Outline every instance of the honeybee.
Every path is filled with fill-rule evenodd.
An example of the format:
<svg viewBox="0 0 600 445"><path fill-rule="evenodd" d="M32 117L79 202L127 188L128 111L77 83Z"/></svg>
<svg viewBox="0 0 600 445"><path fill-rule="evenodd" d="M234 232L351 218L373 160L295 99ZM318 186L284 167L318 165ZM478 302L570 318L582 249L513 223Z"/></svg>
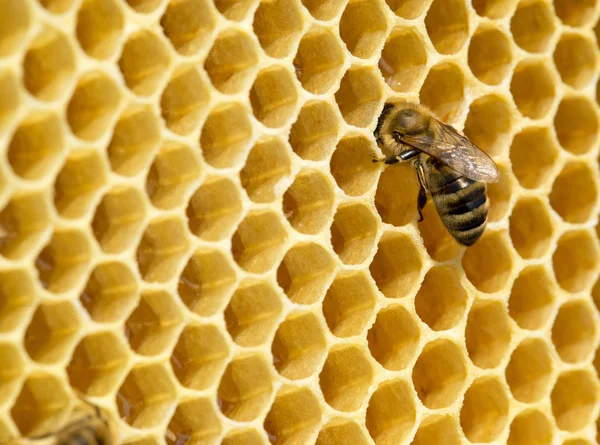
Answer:
<svg viewBox="0 0 600 445"><path fill-rule="evenodd" d="M422 105L407 103L386 103L373 134L386 157L372 161L388 164L411 160L416 170L420 188L417 201L418 221L423 221L422 210L426 203L429 194L445 227L455 240L466 247L473 244L481 237L486 225L489 206L486 191L486 183L498 182L499 174L496 164L489 156L451 126L443 123L435 117L431 111Z"/></svg>

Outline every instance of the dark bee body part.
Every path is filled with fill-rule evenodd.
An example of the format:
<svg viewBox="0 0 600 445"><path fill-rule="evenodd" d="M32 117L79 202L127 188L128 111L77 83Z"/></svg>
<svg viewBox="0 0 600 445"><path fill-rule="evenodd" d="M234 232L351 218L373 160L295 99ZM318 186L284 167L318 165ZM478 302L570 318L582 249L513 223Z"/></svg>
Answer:
<svg viewBox="0 0 600 445"><path fill-rule="evenodd" d="M56 445L111 445L110 435L108 431L108 427L106 423L99 418L94 418L92 419L84 419L67 428L66 430L58 434Z"/></svg>

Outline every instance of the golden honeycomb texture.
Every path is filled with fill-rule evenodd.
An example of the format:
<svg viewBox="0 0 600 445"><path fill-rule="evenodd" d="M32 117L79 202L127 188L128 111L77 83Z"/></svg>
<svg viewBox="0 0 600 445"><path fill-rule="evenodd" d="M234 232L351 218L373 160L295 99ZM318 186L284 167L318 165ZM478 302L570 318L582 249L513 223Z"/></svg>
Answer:
<svg viewBox="0 0 600 445"><path fill-rule="evenodd" d="M599 145L600 0L0 0L0 442L52 432L69 422L83 395L106 412L123 443L139 445L373 445L454 445L474 443L521 445L591 445L596 443L600 412L600 340ZM422 102L484 149L499 165L501 180L488 188L491 206L486 234L467 250L451 240L430 202L417 223L417 177L410 165L383 166L370 161L381 154L371 134L388 98Z"/></svg>

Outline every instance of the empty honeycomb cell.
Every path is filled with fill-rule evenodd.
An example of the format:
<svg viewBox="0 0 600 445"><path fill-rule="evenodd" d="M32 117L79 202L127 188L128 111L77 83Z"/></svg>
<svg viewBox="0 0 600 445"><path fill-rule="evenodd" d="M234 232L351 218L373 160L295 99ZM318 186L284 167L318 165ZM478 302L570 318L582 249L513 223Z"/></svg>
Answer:
<svg viewBox="0 0 600 445"><path fill-rule="evenodd" d="M199 398L195 399L190 399L180 402L167 427L165 435L165 441L168 445L200 443L214 443L220 436L222 431L222 427L215 407L212 401L206 398ZM203 413L199 417L198 413Z"/></svg>
<svg viewBox="0 0 600 445"><path fill-rule="evenodd" d="M12 344L8 342L4 343L0 343L0 363L2 367L2 372L0 375L0 403L4 404L8 400L10 400L17 388L19 377L24 374L24 362L18 349Z"/></svg>
<svg viewBox="0 0 600 445"><path fill-rule="evenodd" d="M410 92L419 85L426 68L427 60L427 54L423 38L417 30L412 28L395 28L388 38L382 52L378 66L386 82L391 89L397 92Z"/></svg>
<svg viewBox="0 0 600 445"><path fill-rule="evenodd" d="M166 282L173 278L182 261L184 256L187 251L189 246L189 242L183 222L178 218L163 218L165 217L150 222L147 227L138 246L136 253L136 259L141 276L145 281L152 282Z"/></svg>
<svg viewBox="0 0 600 445"><path fill-rule="evenodd" d="M272 335L277 327L282 309L281 298L269 282L249 279L240 284L236 290L223 314L227 330L232 338L238 345L248 347L264 344Z"/></svg>
<svg viewBox="0 0 600 445"><path fill-rule="evenodd" d="M332 106L328 102L312 100L307 102L299 112L297 119L291 127L289 138L289 142L294 152L303 159L308 160L317 161L328 158L333 150L338 139L339 125L338 118Z"/></svg>
<svg viewBox="0 0 600 445"><path fill-rule="evenodd" d="M282 187L288 180L291 170L291 162L289 148L283 141L275 137L264 137L255 143L249 154L245 164L240 173L241 184L252 201L260 203L272 202L278 198L283 191Z"/></svg>
<svg viewBox="0 0 600 445"><path fill-rule="evenodd" d="M493 222L499 221L505 218L509 213L513 190L513 181L507 166L499 165L498 168L500 174L498 182L486 184L487 195L489 199L489 206L488 221Z"/></svg>
<svg viewBox="0 0 600 445"><path fill-rule="evenodd" d="M19 109L21 102L21 96L18 81L14 72L8 68L4 70L0 70L0 130L4 130L7 125L11 122L15 114Z"/></svg>
<svg viewBox="0 0 600 445"><path fill-rule="evenodd" d="M333 249L340 259L346 264L354 265L359 264L368 259L372 252L379 227L377 219L371 208L362 203L351 203L338 206L331 228L331 241Z"/></svg>
<svg viewBox="0 0 600 445"><path fill-rule="evenodd" d="M413 241L409 236L401 233L389 231L385 233L381 238L378 245L377 252L370 266L371 275L375 281L380 291L388 298L401 298L407 295L419 284L418 279L421 273L422 263L422 258Z"/></svg>
<svg viewBox="0 0 600 445"><path fill-rule="evenodd" d="M304 6L315 19L323 21L328 21L334 18L339 14L346 4L346 0L301 0Z"/></svg>
<svg viewBox="0 0 600 445"><path fill-rule="evenodd" d="M298 304L312 304L321 299L332 280L336 265L330 253L319 244L306 242L297 244L288 250L277 270L277 282L291 301Z"/></svg>
<svg viewBox="0 0 600 445"><path fill-rule="evenodd" d="M29 356L37 362L47 364L57 363L69 357L72 348L77 340L81 322L76 310L69 301L42 304L38 306L24 335L24 346Z"/></svg>
<svg viewBox="0 0 600 445"><path fill-rule="evenodd" d="M178 288L179 296L189 310L203 316L211 316L224 309L233 290L236 279L236 274L228 258L221 251L203 248L196 251L185 267L179 279Z"/></svg>
<svg viewBox="0 0 600 445"><path fill-rule="evenodd" d="M510 155L512 170L521 185L528 189L537 188L546 182L555 167L558 156L558 149L552 137L549 129L545 127L527 127L513 137L512 144L510 150Z"/></svg>
<svg viewBox="0 0 600 445"><path fill-rule="evenodd" d="M223 437L222 445L263 445L264 443L263 439L261 435L257 430L250 428L246 429L242 429L230 430L224 438Z"/></svg>
<svg viewBox="0 0 600 445"><path fill-rule="evenodd" d="M65 383L52 374L45 372L37 372L27 377L13 406L10 411L11 417L22 436L33 436L37 434L46 434L54 430L57 424L63 420L69 407L69 395L65 387Z"/></svg>
<svg viewBox="0 0 600 445"><path fill-rule="evenodd" d="M357 445L367 445L371 443L366 437L358 424L351 420L338 418L331 420L325 425L323 427L319 433L315 445L342 445L350 443L350 442Z"/></svg>
<svg viewBox="0 0 600 445"><path fill-rule="evenodd" d="M482 26L476 30L469 43L468 56L468 65L474 75L482 82L489 85L499 85L510 72L512 67L513 53L509 37L501 30L494 27Z"/></svg>
<svg viewBox="0 0 600 445"><path fill-rule="evenodd" d="M86 274L87 268L91 258L91 247L86 236L77 230L64 228L56 230L48 243L39 254L35 261L35 265L40 283L44 288L54 293L63 293L75 288Z"/></svg>
<svg viewBox="0 0 600 445"><path fill-rule="evenodd" d="M272 443L276 445L286 444L293 445L300 445L306 443L318 430L322 414L320 404L317 398L308 388L300 386L283 386L277 394L269 412L266 417L264 424L265 430L269 436Z"/></svg>
<svg viewBox="0 0 600 445"><path fill-rule="evenodd" d="M465 332L466 347L471 360L477 367L486 369L498 366L503 359L509 347L511 339L511 331L509 319L505 304L498 301L487 301L481 300L475 302L470 311L467 321Z"/></svg>
<svg viewBox="0 0 600 445"><path fill-rule="evenodd" d="M82 217L90 210L97 196L107 181L103 159L101 155L95 150L74 150L69 153L66 161L56 179L54 186L54 205L60 215L70 219Z"/></svg>
<svg viewBox="0 0 600 445"><path fill-rule="evenodd" d="M524 403L534 403L539 401L543 398L548 395L553 374L553 359L549 348L545 341L541 339L526 339L520 343L514 351L506 368L505 373L506 379L513 397L517 400Z"/></svg>
<svg viewBox="0 0 600 445"><path fill-rule="evenodd" d="M11 199L0 212L0 255L10 259L16 259L31 255L31 249L37 246L42 236L46 233L50 223L50 211L47 205L45 196L35 192L23 192L12 195Z"/></svg>
<svg viewBox="0 0 600 445"><path fill-rule="evenodd" d="M106 193L97 208L91 224L94 235L103 251L110 253L116 253L121 252L133 246L142 232L145 215L145 208L142 194L137 189L124 186L112 188Z"/></svg>
<svg viewBox="0 0 600 445"><path fill-rule="evenodd" d="M496 95L489 95L477 99L471 103L464 128L464 134L475 144L491 156L496 156L502 154L510 141L512 126L511 110L507 101L503 97Z"/></svg>
<svg viewBox="0 0 600 445"><path fill-rule="evenodd" d="M190 231L196 236L209 241L215 241L224 238L232 232L242 213L242 200L237 185L226 177L218 177L214 176L205 180L192 196L186 211Z"/></svg>
<svg viewBox="0 0 600 445"><path fill-rule="evenodd" d="M466 275L470 282L478 289L483 292L492 293L502 290L507 283L507 280L511 273L513 263L511 252L506 240L505 232L493 232L487 231L479 240L475 245L466 250L462 260L462 264Z"/></svg>
<svg viewBox="0 0 600 445"><path fill-rule="evenodd" d="M164 0L124 0L134 11L141 13L150 13L157 9L157 7L164 3Z"/></svg>
<svg viewBox="0 0 600 445"><path fill-rule="evenodd" d="M423 240L424 245L431 258L437 261L442 262L455 258L463 251L463 247L456 241L444 226L440 218L436 208L432 200L429 200L422 212L423 216L423 221L418 223L419 232ZM415 191L413 205L414 203L413 211L416 216L416 201L417 195Z"/></svg>
<svg viewBox="0 0 600 445"><path fill-rule="evenodd" d="M543 445L551 445L553 437L553 429L550 420L540 411L533 409L529 409L518 414L513 420L510 426L510 432L507 445L524 445L528 444Z"/></svg>
<svg viewBox="0 0 600 445"><path fill-rule="evenodd" d="M125 24L122 8L115 0L84 0L78 11L76 31L77 39L82 48L89 56L99 59L106 59L112 56L119 45Z"/></svg>
<svg viewBox="0 0 600 445"><path fill-rule="evenodd" d="M595 74L598 61L594 42L578 34L571 34L565 33L561 38L554 51L554 62L564 83L578 89L583 88L590 83Z"/></svg>
<svg viewBox="0 0 600 445"><path fill-rule="evenodd" d="M466 309L468 297L467 293L461 284L461 275L458 269L450 266L438 266L429 270L415 298L415 308L418 316L432 329L436 331L440 331L452 328L462 320Z"/></svg>
<svg viewBox="0 0 600 445"><path fill-rule="evenodd" d="M89 396L104 396L112 393L117 387L120 380L124 375L126 366L128 361L127 348L117 336L110 332L106 331L88 335L81 340L75 349L70 362L66 369L70 385L78 391Z"/></svg>
<svg viewBox="0 0 600 445"><path fill-rule="evenodd" d="M281 65L273 65L264 69L259 72L253 85L249 96L254 116L265 126L271 128L278 128L287 125L295 114L298 97L298 92L295 81L289 71Z"/></svg>
<svg viewBox="0 0 600 445"><path fill-rule="evenodd" d="M408 437L416 421L416 410L414 393L409 384L401 380L392 380L381 383L371 397L366 413L366 426L370 435L377 445L389 445L401 443Z"/></svg>
<svg viewBox="0 0 600 445"><path fill-rule="evenodd" d="M371 355L387 370L396 371L406 368L413 359L418 351L420 336L419 327L411 314L403 306L389 306L379 311L375 322L369 331L367 335L368 344Z"/></svg>
<svg viewBox="0 0 600 445"><path fill-rule="evenodd" d="M340 140L330 160L330 170L338 186L349 196L359 196L364 194L371 190L379 175L379 166L371 161L376 157L372 141L362 136L348 136Z"/></svg>
<svg viewBox="0 0 600 445"><path fill-rule="evenodd" d="M540 266L531 266L522 270L513 285L508 303L509 313L511 317L521 328L531 330L540 329L547 323L554 308L555 294L555 284L546 269Z"/></svg>
<svg viewBox="0 0 600 445"><path fill-rule="evenodd" d="M73 48L67 36L52 28L46 27L38 34L29 46L23 61L23 81L25 86L30 93L41 100L54 100L59 99L70 85L75 69L75 57Z"/></svg>
<svg viewBox="0 0 600 445"><path fill-rule="evenodd" d="M273 389L272 383L273 379L270 369L263 357L259 355L245 355L234 358L227 367L222 377L218 390L217 401L222 412L228 418L238 422L246 422L254 420L263 414L268 407L271 400Z"/></svg>
<svg viewBox="0 0 600 445"><path fill-rule="evenodd" d="M182 332L170 358L170 362L176 377L183 386L196 390L203 390L214 385L224 370L229 352L228 345L223 335L215 325L188 324Z"/></svg>
<svg viewBox="0 0 600 445"><path fill-rule="evenodd" d="M562 235L558 242L557 247L552 258L554 273L560 287L569 292L574 293L584 291L593 285L597 272L599 260L599 251L596 239L588 231L569 231Z"/></svg>
<svg viewBox="0 0 600 445"><path fill-rule="evenodd" d="M190 56L195 54L205 46L205 42L209 40L212 32L215 26L216 18L211 5L207 0L170 0L166 9L160 21L164 33L170 41L177 52L185 56Z"/></svg>
<svg viewBox="0 0 600 445"><path fill-rule="evenodd" d="M518 6L511 20L511 33L517 45L528 52L537 53L545 52L548 48L551 42L553 34L557 27L554 14L549 2L541 1L521 1Z"/></svg>
<svg viewBox="0 0 600 445"><path fill-rule="evenodd" d="M38 112L31 115L21 122L14 133L8 146L7 157L12 170L19 176L28 180L40 179L52 171L65 144L65 134L59 116L53 113Z"/></svg>
<svg viewBox="0 0 600 445"><path fill-rule="evenodd" d="M499 19L504 17L513 11L514 5L516 0L473 0L472 5L475 11L479 16L483 17L487 17L491 19Z"/></svg>
<svg viewBox="0 0 600 445"><path fill-rule="evenodd" d="M174 383L166 368L161 364L150 363L138 365L131 370L116 393L116 404L120 418L132 427L140 429L151 428L161 422L172 410L176 395Z"/></svg>
<svg viewBox="0 0 600 445"><path fill-rule="evenodd" d="M291 380L295 380L307 378L317 372L325 359L327 348L326 339L321 325L318 318L311 312L296 312L291 314L279 325L272 344L271 350L274 365L280 375Z"/></svg>
<svg viewBox="0 0 600 445"><path fill-rule="evenodd" d="M25 36L31 24L31 10L28 2L23 2L3 1L0 5L0 15L6 20L3 20L4 24L0 33L0 57L7 57L18 50L22 44Z"/></svg>
<svg viewBox="0 0 600 445"><path fill-rule="evenodd" d="M128 317L124 324L124 333L131 349L138 354L145 356L158 355L169 347L173 347L176 335L182 322L183 316L172 295L166 291L158 290L143 291L137 306Z"/></svg>
<svg viewBox="0 0 600 445"><path fill-rule="evenodd" d="M583 300L566 302L559 310L552 329L552 341L560 357L564 362L571 363L578 363L584 361L593 353L596 342L597 332L596 326L597 322L594 316L593 307Z"/></svg>
<svg viewBox="0 0 600 445"><path fill-rule="evenodd" d="M348 337L361 334L371 319L376 301L376 289L368 276L361 271L351 271L338 274L328 290L323 303L323 314L330 330L336 337Z"/></svg>
<svg viewBox="0 0 600 445"><path fill-rule="evenodd" d="M590 167L584 162L573 161L566 164L554 182L549 198L551 206L560 216L565 221L571 223L584 223L596 212L596 200L598 195L597 184L593 172Z"/></svg>
<svg viewBox="0 0 600 445"><path fill-rule="evenodd" d="M445 339L441 339L428 343L421 353L413 369L412 378L415 390L424 406L430 409L439 409L448 407L455 402L463 391L467 374L466 359L461 349L452 341Z"/></svg>
<svg viewBox="0 0 600 445"><path fill-rule="evenodd" d="M437 52L441 54L455 54L460 50L469 36L469 22L467 9L464 0L434 0L429 9L425 18L425 23L428 35Z"/></svg>
<svg viewBox="0 0 600 445"><path fill-rule="evenodd" d="M474 381L466 392L460 414L460 421L461 427L466 437L473 443L488 443L494 441L500 436L507 425L509 406L509 400L505 389L500 380L496 377L481 377Z"/></svg>
<svg viewBox="0 0 600 445"><path fill-rule="evenodd" d="M408 20L412 20L420 17L429 5L431 0L386 0L387 6L398 16Z"/></svg>
<svg viewBox="0 0 600 445"><path fill-rule="evenodd" d="M554 124L558 140L562 147L568 151L575 154L583 154L589 151L595 146L600 126L596 109L591 101L585 97L581 96L565 97L560 103L554 119Z"/></svg>
<svg viewBox="0 0 600 445"><path fill-rule="evenodd" d="M382 104L382 94L383 90L380 78L371 68L365 67L351 67L345 74L340 83L340 87L335 94L335 99L342 115L347 124L359 127L367 127L377 115L381 108Z"/></svg>
<svg viewBox="0 0 600 445"><path fill-rule="evenodd" d="M339 78L344 62L344 54L334 33L325 28L317 27L313 27L304 35L301 41L294 61L294 65L297 77L304 89L313 94L324 94L329 91Z"/></svg>
<svg viewBox="0 0 600 445"><path fill-rule="evenodd" d="M554 8L557 16L564 24L575 27L586 25L594 14L594 11L596 7L596 0L580 0L576 2L572 2L567 0L553 0Z"/></svg>
<svg viewBox="0 0 600 445"><path fill-rule="evenodd" d="M257 3L256 0L214 0L214 5L221 14L226 18L233 21L243 21L250 11L254 12L254 8Z"/></svg>
<svg viewBox="0 0 600 445"><path fill-rule="evenodd" d="M591 372L586 370L574 370L563 372L558 378L554 387L551 393L551 400L552 412L558 428L564 431L575 432L587 426L596 410L599 396L599 388L597 380Z"/></svg>
<svg viewBox="0 0 600 445"><path fill-rule="evenodd" d="M145 188L150 200L155 207L162 209L167 209L179 206L183 204L191 185L197 182L201 174L200 162L196 153L189 146L171 141L166 141L157 154L147 176Z"/></svg>
<svg viewBox="0 0 600 445"><path fill-rule="evenodd" d="M26 269L18 269L5 267L0 273L0 332L10 332L22 323L30 312L31 307L33 303L35 295L33 280Z"/></svg>
<svg viewBox="0 0 600 445"><path fill-rule="evenodd" d="M429 71L419 93L420 103L431 109L437 118L445 122L451 123L461 114L461 110L463 106L465 81L463 72L459 66L450 62L442 62L432 67ZM439 0L439 4L443 3Z"/></svg>
<svg viewBox="0 0 600 445"><path fill-rule="evenodd" d="M432 416L422 420L411 445L428 445L434 443L440 445L460 445L462 442L458 430L458 426L455 420L450 416L446 415L444 416Z"/></svg>
<svg viewBox="0 0 600 445"><path fill-rule="evenodd" d="M540 119L544 118L550 109L554 100L556 93L556 88L554 78L546 63L542 61L532 60L525 59L516 66L513 73L510 88L514 101L518 109L523 116L533 119Z"/></svg>
<svg viewBox="0 0 600 445"><path fill-rule="evenodd" d="M267 2L261 2L254 15L253 30L266 54L271 57L280 58L287 57L296 46L301 36L303 25L303 20L300 8L300 2L296 0L274 0Z"/></svg>
<svg viewBox="0 0 600 445"><path fill-rule="evenodd" d="M141 30L129 36L123 47L120 58L118 63L126 84L129 89L136 94L142 96L150 96L157 92L166 78L167 72L170 66L171 59L168 48L164 41L154 33L148 30Z"/></svg>
<svg viewBox="0 0 600 445"><path fill-rule="evenodd" d="M319 377L319 384L325 401L333 408L339 411L348 412L357 410L363 403L368 393L373 377L373 369L363 350L354 345L342 345L331 348ZM352 366L347 365L352 362Z"/></svg>
<svg viewBox="0 0 600 445"><path fill-rule="evenodd" d="M369 58L375 54L380 48L387 31L387 25L384 13L379 2L372 0L352 0L347 5L341 17L339 27L339 34L348 49L354 56L365 59Z"/></svg>
<svg viewBox="0 0 600 445"><path fill-rule="evenodd" d="M552 219L546 204L538 198L533 197L519 200L514 207L510 217L510 236L513 245L521 257L527 259L543 257L548 252L553 234L553 224Z"/></svg>

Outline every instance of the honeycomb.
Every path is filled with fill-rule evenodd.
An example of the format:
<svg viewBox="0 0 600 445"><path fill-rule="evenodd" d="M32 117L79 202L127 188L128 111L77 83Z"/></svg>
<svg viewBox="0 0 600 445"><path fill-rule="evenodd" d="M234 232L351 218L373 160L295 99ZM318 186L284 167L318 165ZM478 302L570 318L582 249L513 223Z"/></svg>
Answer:
<svg viewBox="0 0 600 445"><path fill-rule="evenodd" d="M122 442L134 445L304 445L454 445L474 443L521 445L592 445L600 440L600 303L599 146L600 0L57 0L0 0L0 442L53 432L70 421L82 395L106 411ZM499 182L489 186L490 221L483 237L471 248L459 247L444 229L430 201L417 224L417 177L410 165L381 166L370 161L381 154L371 134L387 98L420 101L494 157L502 174Z"/></svg>

